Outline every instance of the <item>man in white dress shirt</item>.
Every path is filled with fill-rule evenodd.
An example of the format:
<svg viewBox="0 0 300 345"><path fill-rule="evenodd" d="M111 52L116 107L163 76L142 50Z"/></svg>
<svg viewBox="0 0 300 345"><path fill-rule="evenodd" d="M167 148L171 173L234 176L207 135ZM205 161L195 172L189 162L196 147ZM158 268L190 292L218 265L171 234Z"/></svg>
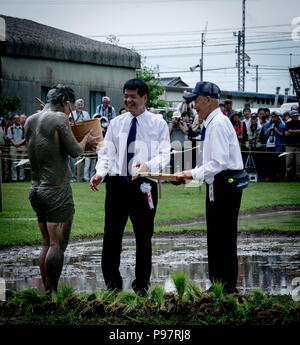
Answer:
<svg viewBox="0 0 300 345"><path fill-rule="evenodd" d="M128 112L111 120L104 141L104 145L98 154L98 161L96 167L96 174L91 178L90 185L92 190L97 191L97 185L105 179L106 185L105 222L102 257L102 271L107 288L111 290L120 291L124 285L119 271L123 232L128 218L132 221L136 242L136 256L135 279L132 283L133 290L140 296L146 296L150 282L152 250L151 240L153 233L157 199L157 181L145 178L137 177L140 171L160 172L169 162L170 142L168 127L165 121L157 115L147 111L145 107L149 92L147 84L138 79L133 79L126 82L123 88L125 105Z"/></svg>
<svg viewBox="0 0 300 345"><path fill-rule="evenodd" d="M209 275L211 282L218 281L224 284L224 292L229 293L237 292L236 285L238 271L237 250L237 222L242 194L242 189L238 189L247 185L248 177L246 173L246 183L237 185L235 175L243 170L243 162L236 134L232 125L228 117L224 116L219 107L219 102L220 90L218 86L209 82L198 82L195 87L193 93L183 95L189 102L194 100L196 109L200 118L204 120L205 135L203 149L203 165L189 171L184 171L178 174L181 178L179 183L184 183L188 179L205 180L207 185L206 204L207 236Z"/></svg>

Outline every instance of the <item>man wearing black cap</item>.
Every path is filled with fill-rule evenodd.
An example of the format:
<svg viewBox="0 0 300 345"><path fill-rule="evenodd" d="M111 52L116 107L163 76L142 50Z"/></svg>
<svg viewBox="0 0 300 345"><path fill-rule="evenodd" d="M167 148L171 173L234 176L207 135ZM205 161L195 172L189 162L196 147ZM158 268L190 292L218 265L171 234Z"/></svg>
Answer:
<svg viewBox="0 0 300 345"><path fill-rule="evenodd" d="M232 293L236 292L236 285L238 269L237 252L237 222L242 194L242 188L247 185L248 179L247 173L245 179L245 185L235 183L239 180L237 175L243 170L243 163L238 140L233 127L229 119L220 111L219 102L220 90L218 86L210 82L197 82L193 93L183 95L189 101L195 100L195 107L200 118L204 120L205 135L203 149L203 165L189 171L184 171L177 174L181 177L178 183L184 183L188 179L205 180L207 185L206 204L207 236L209 275L211 282L218 281L224 284L224 292L228 293Z"/></svg>
<svg viewBox="0 0 300 345"><path fill-rule="evenodd" d="M286 157L286 167L287 181L291 181L300 182L300 153L299 155L300 147L300 126L299 113L295 110L291 110L289 115L290 115L291 120L286 123L285 131L286 141L286 152L290 152Z"/></svg>

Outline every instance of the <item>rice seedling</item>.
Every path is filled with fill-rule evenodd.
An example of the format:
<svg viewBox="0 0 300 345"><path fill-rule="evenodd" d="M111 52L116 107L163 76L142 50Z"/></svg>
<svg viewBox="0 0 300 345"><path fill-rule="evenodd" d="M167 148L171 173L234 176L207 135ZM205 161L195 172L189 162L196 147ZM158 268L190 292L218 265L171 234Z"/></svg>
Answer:
<svg viewBox="0 0 300 345"><path fill-rule="evenodd" d="M224 297L223 291L224 285L224 284L218 281L214 281L212 287L213 285L213 292L216 299L223 299Z"/></svg>
<svg viewBox="0 0 300 345"><path fill-rule="evenodd" d="M186 292L189 299L189 300L193 301L196 298L200 298L202 294L202 292L195 282L191 281L189 281L187 285Z"/></svg>
<svg viewBox="0 0 300 345"><path fill-rule="evenodd" d="M164 287L158 286L153 286L155 287L151 287L149 291L149 296L153 301L153 302L159 306L161 306L163 305L165 300L164 301L164 296L165 292L163 288Z"/></svg>
<svg viewBox="0 0 300 345"><path fill-rule="evenodd" d="M175 285L176 289L179 299L183 299L182 298L185 292L187 284L187 278L183 272L176 272L178 273L173 273L171 276Z"/></svg>

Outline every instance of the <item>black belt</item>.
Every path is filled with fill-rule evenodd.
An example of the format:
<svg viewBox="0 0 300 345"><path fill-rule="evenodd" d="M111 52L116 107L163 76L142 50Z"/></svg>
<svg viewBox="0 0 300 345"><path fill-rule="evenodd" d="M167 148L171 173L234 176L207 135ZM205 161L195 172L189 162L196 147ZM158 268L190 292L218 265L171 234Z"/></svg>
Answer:
<svg viewBox="0 0 300 345"><path fill-rule="evenodd" d="M244 169L240 170L233 170L227 169L229 170L224 170L214 176L215 180L227 178L229 178L234 175L242 171Z"/></svg>

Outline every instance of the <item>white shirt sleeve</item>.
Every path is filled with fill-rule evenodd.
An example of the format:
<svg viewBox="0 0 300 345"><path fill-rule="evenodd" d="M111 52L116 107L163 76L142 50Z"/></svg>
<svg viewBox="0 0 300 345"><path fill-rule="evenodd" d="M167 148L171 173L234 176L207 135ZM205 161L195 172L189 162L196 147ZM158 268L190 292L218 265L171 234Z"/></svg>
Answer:
<svg viewBox="0 0 300 345"><path fill-rule="evenodd" d="M95 168L97 174L104 178L111 169L115 163L116 155L116 150L115 146L113 142L113 136L112 129L111 125L110 125L105 136L103 147L98 151L98 158L97 163Z"/></svg>
<svg viewBox="0 0 300 345"><path fill-rule="evenodd" d="M169 130L167 125L165 121L163 121L162 124L161 133L160 131L159 141L155 150L157 153L152 159L147 162L144 162L147 164L149 173L150 172L154 172L158 173L159 172L164 168L166 167L170 160L170 139Z"/></svg>
<svg viewBox="0 0 300 345"><path fill-rule="evenodd" d="M208 158L207 162L201 166L191 170L192 177L197 180L206 179L214 176L223 170L227 169L227 163L229 160L229 140L230 136L226 129L216 125L210 133L213 133L213 139L206 136L205 140L207 140L210 145L204 145L204 151L206 146L209 152L204 152L204 155L207 154Z"/></svg>

